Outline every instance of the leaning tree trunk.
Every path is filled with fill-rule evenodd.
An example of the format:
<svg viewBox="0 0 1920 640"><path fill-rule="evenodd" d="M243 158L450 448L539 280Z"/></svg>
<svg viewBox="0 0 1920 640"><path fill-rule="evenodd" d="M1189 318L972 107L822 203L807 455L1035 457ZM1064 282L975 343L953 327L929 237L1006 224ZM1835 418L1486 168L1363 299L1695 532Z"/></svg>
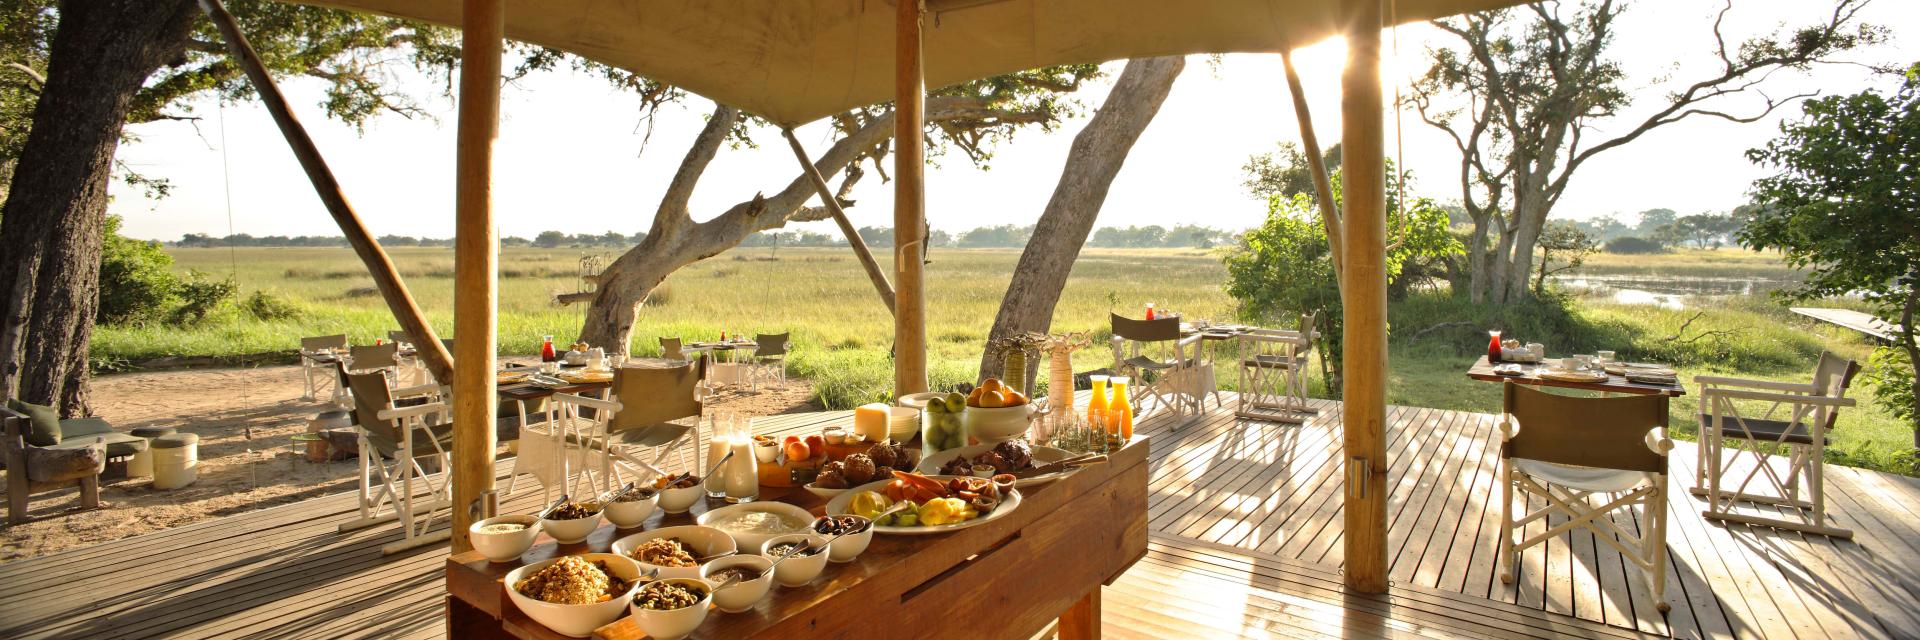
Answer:
<svg viewBox="0 0 1920 640"><path fill-rule="evenodd" d="M1109 189L1134 143L1157 113L1184 64L1184 57L1173 56L1130 60L1101 108L1074 140L1056 188L1022 254L989 335L989 342L1028 331L1047 331L1074 261L1086 240ZM989 348L982 356L979 375L984 378L1000 372L1001 364Z"/></svg>
<svg viewBox="0 0 1920 640"><path fill-rule="evenodd" d="M51 48L47 75L0 219L0 293L0 384L26 402L58 404L64 417L89 413L87 358L98 299L98 270L112 161L131 102L148 75L181 55L198 9L188 0L100 0L61 2L58 29Z"/></svg>

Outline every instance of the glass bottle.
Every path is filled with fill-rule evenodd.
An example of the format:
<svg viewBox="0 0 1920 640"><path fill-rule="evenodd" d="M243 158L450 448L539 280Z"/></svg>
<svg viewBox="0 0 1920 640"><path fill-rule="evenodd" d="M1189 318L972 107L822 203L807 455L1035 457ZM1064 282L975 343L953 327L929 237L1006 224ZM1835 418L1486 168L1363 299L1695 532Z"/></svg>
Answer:
<svg viewBox="0 0 1920 640"><path fill-rule="evenodd" d="M1089 377L1091 384L1091 398L1089 402L1086 415L1089 423L1104 417L1108 407L1107 389L1109 376L1103 375L1093 375Z"/></svg>
<svg viewBox="0 0 1920 640"><path fill-rule="evenodd" d="M1146 304L1145 316L1144 320L1156 320L1155 308L1155 304L1150 302Z"/></svg>
<svg viewBox="0 0 1920 640"><path fill-rule="evenodd" d="M1490 330L1490 341L1488 349L1488 359L1489 363L1498 363L1501 359L1502 339L1502 331L1498 330Z"/></svg>
<svg viewBox="0 0 1920 640"><path fill-rule="evenodd" d="M541 348L541 360L543 363L556 361L558 356L553 343L553 336L547 334L543 339L543 344Z"/></svg>
<svg viewBox="0 0 1920 640"><path fill-rule="evenodd" d="M1128 393L1128 389L1130 385L1130 377L1124 376L1115 376L1110 378L1112 393L1111 403L1108 408L1108 414L1114 418L1109 426L1109 432L1117 434L1121 442L1127 442L1131 440L1134 414Z"/></svg>

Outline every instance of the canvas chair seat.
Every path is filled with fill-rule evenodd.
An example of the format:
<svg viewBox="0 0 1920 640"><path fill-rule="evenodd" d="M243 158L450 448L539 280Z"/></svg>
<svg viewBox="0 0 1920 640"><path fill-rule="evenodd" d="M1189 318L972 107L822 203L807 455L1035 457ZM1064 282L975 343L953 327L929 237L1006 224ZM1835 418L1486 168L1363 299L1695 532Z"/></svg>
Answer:
<svg viewBox="0 0 1920 640"><path fill-rule="evenodd" d="M1175 368L1180 366L1178 361L1163 361L1144 356L1134 356L1123 361L1124 365L1140 369L1155 371L1161 371ZM1186 359L1187 366L1193 366L1193 359Z"/></svg>
<svg viewBox="0 0 1920 640"><path fill-rule="evenodd" d="M1259 355L1249 358L1243 359L1242 365L1248 367L1280 369L1286 369L1305 366L1304 360L1297 362L1293 359L1280 355Z"/></svg>
<svg viewBox="0 0 1920 640"><path fill-rule="evenodd" d="M1599 493L1609 493L1625 491L1654 481L1648 473L1638 471L1609 469L1558 464L1542 461L1516 458L1512 460L1515 470L1551 484L1578 490Z"/></svg>
<svg viewBox="0 0 1920 640"><path fill-rule="evenodd" d="M1745 439L1792 444L1809 445L1813 444L1810 428L1802 421L1791 422L1757 418L1745 418L1745 430L1733 421L1728 421L1721 429L1721 436L1726 438ZM1701 413L1698 417L1702 434L1712 429L1713 415Z"/></svg>
<svg viewBox="0 0 1920 640"><path fill-rule="evenodd" d="M453 438L453 424L431 424L415 427L413 457L421 457L434 455L442 450L451 450ZM369 430L367 439L383 457L392 458L399 453L401 445L396 441L375 431ZM432 437L432 441L427 440L420 431L423 427ZM434 448L437 442L439 449Z"/></svg>

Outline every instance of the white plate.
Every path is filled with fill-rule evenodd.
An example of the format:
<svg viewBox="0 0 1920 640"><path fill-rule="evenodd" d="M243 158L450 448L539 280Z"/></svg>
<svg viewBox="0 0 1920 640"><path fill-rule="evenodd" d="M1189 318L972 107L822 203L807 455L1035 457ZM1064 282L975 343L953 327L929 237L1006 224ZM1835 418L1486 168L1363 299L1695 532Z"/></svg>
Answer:
<svg viewBox="0 0 1920 640"><path fill-rule="evenodd" d="M996 445L988 444L980 444L948 449L932 454L920 462L915 471L924 475L932 476L937 474L946 463L961 455L971 458L992 449ZM1030 448L1035 467L1075 456L1070 452L1056 448L1035 445ZM1026 478L1018 478L1015 483L1016 489L1038 485L1057 480L1077 471L1078 466L1057 472Z"/></svg>
<svg viewBox="0 0 1920 640"><path fill-rule="evenodd" d="M941 533L977 526L1003 517L1019 506L1023 499L1021 494L1017 489L1007 496L1003 496L1003 500L991 513L965 522L944 525L903 527L874 525L873 530L880 534L909 535L923 535ZM861 491L880 491L890 479L871 482L855 487L829 500L823 511L828 515L852 515L847 506L854 495ZM957 476L928 476L933 479L943 481L949 480Z"/></svg>

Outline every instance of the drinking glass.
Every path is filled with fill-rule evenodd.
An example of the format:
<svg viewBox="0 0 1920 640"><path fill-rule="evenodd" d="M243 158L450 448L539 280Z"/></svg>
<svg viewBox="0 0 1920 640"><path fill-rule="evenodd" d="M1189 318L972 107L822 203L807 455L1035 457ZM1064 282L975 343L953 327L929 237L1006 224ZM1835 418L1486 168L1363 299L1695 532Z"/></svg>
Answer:
<svg viewBox="0 0 1920 640"><path fill-rule="evenodd" d="M713 411L711 416L708 454L704 461L704 465L711 466L731 451L731 438L734 427L734 418L732 413L727 411ZM709 498L721 498L725 496L726 484L723 473L717 471L702 479L703 486ZM692 471L706 472L705 468Z"/></svg>
<svg viewBox="0 0 1920 640"><path fill-rule="evenodd" d="M1609 350L1601 350L1596 353L1598 361L1602 364L1609 364L1615 361L1616 352Z"/></svg>

